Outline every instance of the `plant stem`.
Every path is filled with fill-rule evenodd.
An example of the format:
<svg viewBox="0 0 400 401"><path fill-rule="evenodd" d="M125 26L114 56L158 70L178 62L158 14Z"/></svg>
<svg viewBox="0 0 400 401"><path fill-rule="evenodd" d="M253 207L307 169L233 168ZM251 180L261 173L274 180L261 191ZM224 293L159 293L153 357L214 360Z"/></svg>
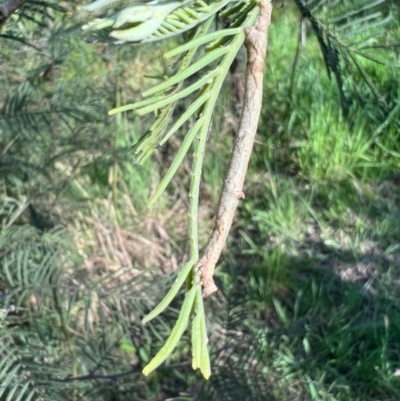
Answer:
<svg viewBox="0 0 400 401"><path fill-rule="evenodd" d="M236 138L227 173L223 186L217 210L214 228L203 255L196 266L200 270L203 283L203 297L206 297L217 291L213 276L216 264L225 245L239 200L244 198L243 187L244 182L261 112L263 89L263 74L267 45L267 34L271 19L272 9L272 4L264 0L259 2L260 12L258 19L253 26L245 29L246 38L245 43L247 54L247 63L245 81L245 96L238 133Z"/></svg>

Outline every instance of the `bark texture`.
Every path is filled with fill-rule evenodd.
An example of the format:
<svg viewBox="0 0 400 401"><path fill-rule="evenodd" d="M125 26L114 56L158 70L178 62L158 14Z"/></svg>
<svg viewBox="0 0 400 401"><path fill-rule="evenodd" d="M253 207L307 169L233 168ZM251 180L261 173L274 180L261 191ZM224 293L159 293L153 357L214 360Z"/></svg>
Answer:
<svg viewBox="0 0 400 401"><path fill-rule="evenodd" d="M24 4L27 0L9 0L8 2L4 4L0 4L0 27L2 26L8 17Z"/></svg>
<svg viewBox="0 0 400 401"><path fill-rule="evenodd" d="M272 4L264 0L259 2L260 14L254 26L247 28L245 32L246 36L245 45L247 52L247 62L245 78L245 97L239 127L230 161L228 171L223 186L217 210L214 228L203 255L196 266L201 275L203 284L203 297L207 297L218 290L213 280L214 270L227 239L238 204L240 199L244 199L243 187L257 129L262 105L263 85L263 75L267 46L267 34L271 19L272 9Z"/></svg>

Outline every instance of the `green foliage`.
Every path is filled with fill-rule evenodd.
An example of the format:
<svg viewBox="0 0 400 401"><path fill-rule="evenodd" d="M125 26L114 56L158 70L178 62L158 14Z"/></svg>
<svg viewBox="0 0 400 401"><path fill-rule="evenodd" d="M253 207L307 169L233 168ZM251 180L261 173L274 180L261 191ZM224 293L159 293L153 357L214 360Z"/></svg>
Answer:
<svg viewBox="0 0 400 401"><path fill-rule="evenodd" d="M5 199L2 203L3 227L0 246L2 315L1 326L2 335L1 346L2 361L1 370L1 399L51 399L70 400L71 390L78 397L94 397L98 399L105 399L116 390L107 383L99 387L94 380L80 381L70 381L68 376L99 376L104 367L111 362L122 367L122 376L140 372L137 368L129 369L129 363L136 364L147 355L152 348L148 335L168 326L163 320L143 326L138 318L148 311L149 275L137 275L127 267L95 279L82 276L79 266L82 262L78 255L72 253L69 247L71 240L65 230L60 228L42 234L31 226L11 226L11 222L17 212L22 212L24 205L17 205L10 199ZM128 390L140 393L145 391L145 383L140 380L130 385Z"/></svg>
<svg viewBox="0 0 400 401"><path fill-rule="evenodd" d="M376 25L379 15L363 22L358 18L388 10L375 2L355 16L359 22L336 32L334 26L323 23L335 36L307 37L307 46L301 47L293 71L287 64L295 52L300 21L293 9L275 7L265 80L265 106L245 197L231 241L216 275L221 292L203 306L197 290L194 298L195 310L191 322L192 336L184 335L164 363L146 380L140 371L162 347L174 328L183 301L166 260L189 250L185 208L181 214L178 194L189 189L191 157L181 151L181 142L190 149L193 138L183 136L196 121L197 113L210 98L194 91L183 110L178 103L168 109L170 114L154 113L163 128L155 135L152 114L139 118L133 113L107 120L105 111L136 100L140 91L154 97L141 77L144 67L149 75L179 77L180 54L175 65L164 67L159 54L186 48L170 40L162 50L155 43L152 53L142 47L89 46L82 43L79 31L69 27L68 16L54 13L54 21L45 26L14 16L4 29L33 46L6 40L0 50L3 64L0 137L2 193L0 220L2 224L0 251L0 365L0 400L216 399L395 400L399 399L398 368L398 243L400 236L398 197L399 140L398 70L363 59L357 59L381 96L377 98L355 64L346 64L346 47L338 66L328 63L334 76L339 72L349 111L347 120L341 117L334 85L327 78L319 49L322 39L331 53L338 45L333 38L370 21L382 36L366 30L347 36L352 49L366 47L377 56L398 63L398 53L383 48L399 40L396 26ZM219 48L204 52L204 46L221 34L221 47L230 46L240 30L236 27L213 32L211 23L208 33L187 31L188 39L198 35L199 50L190 62L191 67ZM27 225L30 203L47 214L56 209L66 227L41 232ZM168 182L168 194L160 199L152 214L144 208L150 192L160 187L159 177L165 174L158 163L171 164L178 153L180 166ZM113 244L112 232L136 238L146 257L140 259L137 252L113 265L124 251L123 243ZM212 377L206 382L190 369L190 342L194 369L201 366L202 342L208 336ZM322 21L366 3L339 2L334 9L326 3L311 12ZM207 173L200 204L201 222L207 225L207 191L216 192L223 177ZM229 153L216 142L206 149L204 171L208 171ZM185 90L199 80L202 69L168 87L163 77L165 95ZM144 325L141 318L150 313L172 286L177 297L163 304L163 312ZM222 131L217 115L209 139L229 144L229 138L213 134ZM145 163L138 169L130 148L148 128L147 134L134 146ZM152 243L143 234L151 224L160 225ZM167 257L154 259L152 253L161 243ZM156 152L156 162L148 157L162 139L164 147ZM167 134L183 115L182 124L168 139ZM194 234L195 206L192 202L190 229ZM221 58L203 67L212 72ZM163 273L155 274L154 266L163 266ZM197 232L200 240L204 235L202 225ZM97 263L97 255L110 255ZM92 238L104 236L98 245ZM172 227L179 233L169 237ZM183 267L188 259L177 259ZM190 273L188 288L194 277Z"/></svg>
<svg viewBox="0 0 400 401"><path fill-rule="evenodd" d="M228 4L232 0L220 0L216 2L210 2L186 0L177 0L175 1L158 2L147 4L138 4L134 1L128 3L120 4L114 1L97 1L86 6L86 10L96 14L105 12L104 7L117 8L120 10L115 14L106 19L97 19L82 27L88 35L87 41L108 41L116 39L116 43L120 44L125 42L142 43L164 40L191 30L203 22L215 16L216 13Z"/></svg>
<svg viewBox="0 0 400 401"><path fill-rule="evenodd" d="M188 132L181 147L164 178L148 204L152 205L162 193L173 177L195 138L197 143L193 164L191 186L189 197L190 262L186 266L177 282L156 310L151 316L156 316L169 305L191 269L191 276L197 277L196 264L199 259L197 222L200 180L206 142L219 93L231 65L245 39L243 28L250 26L255 22L258 12L255 2L243 3L242 7L237 7L226 10L224 15L234 17L231 28L241 27L240 31L234 29L208 34L213 17L228 1L222 1L208 4L199 2L199 6L207 13L205 18L199 15L194 19L199 27L187 43L166 54L168 58L183 53L184 55L177 73L166 81L144 92L144 96L153 96L145 100L112 110L110 114L130 110L134 110L138 116L157 111L158 116L150 129L150 133L138 146L136 152L141 160L153 150L155 144L163 145L180 127L190 119L196 121ZM201 291L200 284L189 280L190 288L187 293L179 318L165 345L148 365L144 368L143 373L147 375L163 362L171 353L185 330L193 310L196 315L193 328L198 329L205 328L198 333L193 332L193 367L199 367L207 380L210 374L204 311L202 304L198 301L193 305L195 297L195 286L197 292ZM140 23L132 28L135 32L140 31L143 37L136 36L126 39L134 42L141 41L156 33L147 31L146 21L136 21L137 15L128 7L112 17L114 29L120 27L124 23ZM182 115L168 131L170 119L177 102L197 91L197 95L191 106ZM186 88L182 89L185 80L199 71L203 73L202 77ZM175 33L177 33L193 28L193 20L179 16L183 27ZM200 45L207 44L204 55L192 65L192 60L198 51ZM172 13L180 3L165 3L171 6L166 13ZM148 7L158 9L150 12L150 19L164 5ZM118 39L119 31L111 31L110 36ZM220 60L216 68L209 68L216 60ZM147 14L147 6L139 9ZM107 23L101 20L97 22L102 26ZM234 34L232 41L226 38ZM94 25L93 29L99 29L99 25ZM205 19L209 19L204 24L200 23ZM195 1L193 7L198 5ZM137 6L132 6L137 10Z"/></svg>

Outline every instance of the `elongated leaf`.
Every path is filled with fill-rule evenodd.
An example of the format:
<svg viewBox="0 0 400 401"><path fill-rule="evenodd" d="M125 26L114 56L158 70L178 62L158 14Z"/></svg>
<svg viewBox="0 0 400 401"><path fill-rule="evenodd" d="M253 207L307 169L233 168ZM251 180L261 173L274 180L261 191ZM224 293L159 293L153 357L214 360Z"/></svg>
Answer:
<svg viewBox="0 0 400 401"><path fill-rule="evenodd" d="M151 207L157 200L161 195L175 174L180 165L185 157L190 146L202 125L204 124L204 117L201 117L196 123L189 131L186 136L174 160L168 170L166 174L158 186L155 192L149 202L147 207Z"/></svg>
<svg viewBox="0 0 400 401"><path fill-rule="evenodd" d="M165 96L158 96L160 97L155 97L143 100L139 102L137 102L123 106L118 107L113 109L108 112L109 115L112 115L126 111L132 110L149 105L150 105L155 102L163 100L167 97Z"/></svg>
<svg viewBox="0 0 400 401"><path fill-rule="evenodd" d="M164 133L170 124L171 119L176 103L172 103L165 108L161 110L159 114L149 130L140 140L137 145L135 154L137 162L140 164L149 156L160 142ZM195 39L206 34L214 21L210 17L207 21L198 26L192 37ZM197 51L198 47L195 47L190 50L187 53L183 58L180 65L179 70L182 70L188 67L191 63ZM179 91L183 83L177 85L176 91Z"/></svg>
<svg viewBox="0 0 400 401"><path fill-rule="evenodd" d="M193 304L196 294L197 286L193 286L186 295L177 321L169 337L164 345L152 360L145 367L142 372L145 376L149 375L154 370L165 361L172 352L186 329L189 322L190 317L192 310Z"/></svg>
<svg viewBox="0 0 400 401"><path fill-rule="evenodd" d="M227 53L231 49L228 47L224 47L207 54L198 61L185 70L180 71L174 76L170 78L166 81L160 84L155 86L148 90L143 93L145 97L161 92L182 81L201 70L208 65L222 56Z"/></svg>
<svg viewBox="0 0 400 401"><path fill-rule="evenodd" d="M227 4L233 0L228 0L212 1L209 5L200 0L201 1L193 2L189 6L180 8L168 15L158 31L156 31L141 43L146 43L166 39L188 31L210 18L215 16L217 12L227 5ZM179 18L185 25L181 28L176 28L168 29L166 25L177 18ZM182 19L182 13L185 13L185 17ZM188 11L189 8L192 12Z"/></svg>
<svg viewBox="0 0 400 401"><path fill-rule="evenodd" d="M192 260L186 263L178 275L174 283L166 295L160 303L147 315L142 319L142 323L145 324L152 320L166 309L169 305L176 295L189 274L194 264Z"/></svg>
<svg viewBox="0 0 400 401"><path fill-rule="evenodd" d="M186 97L197 90L201 89L204 85L210 82L214 77L218 75L220 69L216 68L210 72L193 84L178 93L168 96L166 98L148 106L137 109L136 112L139 115L144 115L164 107L176 101ZM133 105L133 109L136 109L135 105Z"/></svg>
<svg viewBox="0 0 400 401"><path fill-rule="evenodd" d="M208 380L211 374L211 370L209 354L208 349L208 339L205 318L204 306L202 294L201 290L199 290L196 295L196 302L197 312L200 317L200 321L199 328L200 330L199 335L201 344L200 345L200 362L199 367L201 372L206 380ZM198 346L198 344L195 345Z"/></svg>
<svg viewBox="0 0 400 401"><path fill-rule="evenodd" d="M192 367L194 370L200 368L201 364L202 343L201 330L201 319L205 317L200 313L202 312L199 308L198 304L196 301L195 312L196 314L193 320L192 325Z"/></svg>
<svg viewBox="0 0 400 401"><path fill-rule="evenodd" d="M165 53L164 56L166 58L171 58L189 50L196 46L197 47L216 39L222 38L222 37L235 35L241 32L241 28L234 28L232 29L228 29L220 31L213 32L186 43L176 48Z"/></svg>
<svg viewBox="0 0 400 401"><path fill-rule="evenodd" d="M182 114L182 115L174 124L169 131L165 134L164 138L160 141L160 146L162 146L180 127L199 109L208 99L210 95L210 94L207 90L207 92L203 94L190 105L186 112Z"/></svg>

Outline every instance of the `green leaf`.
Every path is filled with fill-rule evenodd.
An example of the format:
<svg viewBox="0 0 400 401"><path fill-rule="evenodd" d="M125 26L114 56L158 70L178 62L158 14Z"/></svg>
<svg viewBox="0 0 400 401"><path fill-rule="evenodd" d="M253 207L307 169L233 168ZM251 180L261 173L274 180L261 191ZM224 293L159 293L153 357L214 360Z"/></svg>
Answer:
<svg viewBox="0 0 400 401"><path fill-rule="evenodd" d="M147 315L142 319L142 323L145 324L149 322L149 321L153 319L165 310L174 298L178 292L184 282L188 276L195 262L191 260L187 263L186 263L178 275L174 283L166 295L160 303Z"/></svg>
<svg viewBox="0 0 400 401"><path fill-rule="evenodd" d="M160 28L151 35L141 42L144 43L163 40L188 31L199 25L201 23L215 16L217 12L227 5L231 0L212 1L209 5L204 2L200 0L201 1L192 1L189 7L182 7L174 11L167 16ZM170 24L178 19L185 24L180 28L174 27L168 28ZM182 16L183 12L186 16Z"/></svg>
<svg viewBox="0 0 400 401"><path fill-rule="evenodd" d="M208 340L206 324L205 319L204 306L201 287L196 295L197 306L199 315L201 316L200 321L200 339L201 343L200 354L201 354L200 359L200 370L206 380L208 380L211 374L211 369L209 356L208 349Z"/></svg>
<svg viewBox="0 0 400 401"><path fill-rule="evenodd" d="M196 99L175 123L160 142L160 146L162 146L191 116L207 101L210 95L210 91L206 91L206 93L204 93Z"/></svg>
<svg viewBox="0 0 400 401"><path fill-rule="evenodd" d="M220 48L208 54L195 63L188 68L184 70L180 71L174 76L170 78L166 81L160 84L155 86L148 90L143 93L145 97L161 92L182 81L201 70L202 69L225 54L230 50L229 46L225 46L227 47Z"/></svg>
<svg viewBox="0 0 400 401"><path fill-rule="evenodd" d="M192 49L193 47L197 47L214 40L222 38L222 37L235 35L241 32L243 28L236 28L232 29L228 29L220 31L213 32L190 41L174 49L169 51L164 54L164 58L171 58L182 53Z"/></svg>
<svg viewBox="0 0 400 401"><path fill-rule="evenodd" d="M192 325L192 368L195 370L201 367L202 343L201 321L204 316L201 312L200 308L196 300L196 305L195 310L196 314L193 320Z"/></svg>
<svg viewBox="0 0 400 401"><path fill-rule="evenodd" d="M186 97L197 90L198 90L211 81L214 77L218 75L220 69L216 68L216 69L211 71L196 82L188 87L177 93L166 97L166 98L148 106L137 109L136 114L139 115L144 115L164 107L176 101ZM132 105L134 110L136 107L136 105Z"/></svg>
<svg viewBox="0 0 400 401"><path fill-rule="evenodd" d="M201 117L196 123L189 131L185 137L183 142L174 160L168 170L166 174L158 186L155 192L148 203L148 207L150 207L155 203L167 186L176 172L181 163L186 155L189 148L194 139L204 122L204 117Z"/></svg>
<svg viewBox="0 0 400 401"><path fill-rule="evenodd" d="M143 370L142 373L146 376L156 369L159 365L165 361L172 352L177 344L181 338L188 325L195 297L196 296L197 286L193 286L186 295L177 321L169 337L164 345L156 355Z"/></svg>

